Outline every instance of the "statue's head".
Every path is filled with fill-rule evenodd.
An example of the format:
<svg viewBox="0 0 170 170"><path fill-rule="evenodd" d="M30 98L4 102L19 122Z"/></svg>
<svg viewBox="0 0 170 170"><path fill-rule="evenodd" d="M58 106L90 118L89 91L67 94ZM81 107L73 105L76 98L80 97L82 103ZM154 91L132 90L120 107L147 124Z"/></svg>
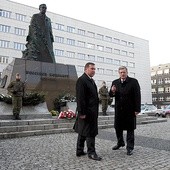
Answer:
<svg viewBox="0 0 170 170"><path fill-rule="evenodd" d="M45 14L47 9L47 8L46 4L41 4L40 3L39 8L41 14Z"/></svg>

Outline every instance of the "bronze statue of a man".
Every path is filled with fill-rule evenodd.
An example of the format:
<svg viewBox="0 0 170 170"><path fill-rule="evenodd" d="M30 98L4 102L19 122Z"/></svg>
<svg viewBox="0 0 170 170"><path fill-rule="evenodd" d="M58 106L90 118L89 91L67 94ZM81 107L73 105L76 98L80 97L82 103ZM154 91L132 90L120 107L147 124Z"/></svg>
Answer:
<svg viewBox="0 0 170 170"><path fill-rule="evenodd" d="M27 42L26 47L27 47L26 50L23 51L23 58L30 60L42 61L43 62L55 63L55 59L53 49L53 45L54 39L52 33L51 21L50 18L47 17L45 13L46 13L47 8L46 4L41 4L39 7L40 13L36 14L33 15L29 26L29 31L28 35L26 39Z"/></svg>

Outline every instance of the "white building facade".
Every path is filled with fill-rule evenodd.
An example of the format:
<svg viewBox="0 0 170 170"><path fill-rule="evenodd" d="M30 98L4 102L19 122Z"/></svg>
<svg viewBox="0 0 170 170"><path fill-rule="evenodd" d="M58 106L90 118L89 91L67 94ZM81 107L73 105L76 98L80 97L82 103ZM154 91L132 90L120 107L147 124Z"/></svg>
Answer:
<svg viewBox="0 0 170 170"><path fill-rule="evenodd" d="M52 21L53 34L55 42L53 44L56 63L71 64L75 66L79 77L84 71L84 65L88 62L94 62L96 66L96 73L94 78L98 87L100 87L103 80L106 81L108 87L110 87L112 81L118 78L118 68L123 65L127 67L128 69L129 76L137 78L141 87L142 103L152 103L151 86L150 66L149 47L149 42L146 40L109 29L92 24L57 14L51 12L47 12L47 15ZM22 58L22 52L25 48L26 41L26 37L28 34L28 29L32 14L39 13L38 7L36 8L14 2L7 0L1 0L0 15L0 72L15 58Z"/></svg>

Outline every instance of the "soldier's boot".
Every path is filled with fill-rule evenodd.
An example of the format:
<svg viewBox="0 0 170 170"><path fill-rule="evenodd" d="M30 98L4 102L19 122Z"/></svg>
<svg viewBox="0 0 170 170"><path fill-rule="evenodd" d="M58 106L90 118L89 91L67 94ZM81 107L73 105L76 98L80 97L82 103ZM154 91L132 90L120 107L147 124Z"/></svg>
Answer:
<svg viewBox="0 0 170 170"><path fill-rule="evenodd" d="M16 120L21 120L21 117L20 119L19 114L16 114L15 117Z"/></svg>
<svg viewBox="0 0 170 170"><path fill-rule="evenodd" d="M103 111L103 116L107 116L106 111Z"/></svg>

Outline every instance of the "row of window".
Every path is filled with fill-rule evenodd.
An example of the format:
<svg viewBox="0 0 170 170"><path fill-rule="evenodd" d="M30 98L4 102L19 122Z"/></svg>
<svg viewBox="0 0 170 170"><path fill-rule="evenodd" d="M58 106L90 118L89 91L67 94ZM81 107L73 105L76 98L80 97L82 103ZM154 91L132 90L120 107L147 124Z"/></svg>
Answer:
<svg viewBox="0 0 170 170"><path fill-rule="evenodd" d="M134 68L135 67L135 63L133 62L123 61L116 59L107 58L100 56L90 55L82 53L78 53L76 54L75 52L69 51L64 52L64 50L56 49L54 51L55 56L59 56L64 57L74 58L82 60L96 61L99 62L111 64L118 65L118 66L123 65L125 66Z"/></svg>
<svg viewBox="0 0 170 170"><path fill-rule="evenodd" d="M162 84L166 83L164 84L170 83L170 78L161 78L157 80L155 79L151 80L151 84L154 85L158 84Z"/></svg>
<svg viewBox="0 0 170 170"><path fill-rule="evenodd" d="M100 51L103 51L116 54L121 55L122 55L134 58L134 53L132 52L128 52L124 50L116 49L117 48L112 49L111 47L105 47L104 49L104 46L92 44L93 43L87 43L83 41L77 41L77 45L76 42L74 39L67 38L67 42L65 42L69 45L77 46L85 48L94 49L94 50L96 49ZM64 37L55 36L55 42L60 43L65 43L64 41Z"/></svg>
<svg viewBox="0 0 170 170"><path fill-rule="evenodd" d="M132 42L127 41L118 39L119 38L114 38L110 36L107 36L93 32L84 30L82 29L76 29L75 27L69 26L68 25L65 29L65 25L58 23L56 23L54 27L54 28L58 30L65 31L72 33L75 33L81 35L90 37L98 39L109 42L119 44L125 46L131 47L134 48L134 43Z"/></svg>
<svg viewBox="0 0 170 170"><path fill-rule="evenodd" d="M163 92L168 93L170 93L170 87L159 87L158 89L154 88L152 88L152 94L161 93L165 93Z"/></svg>
<svg viewBox="0 0 170 170"><path fill-rule="evenodd" d="M164 97L166 98L162 97L158 97L160 98L154 97L153 96L152 101L170 101L170 97Z"/></svg>
<svg viewBox="0 0 170 170"><path fill-rule="evenodd" d="M113 38L110 36L106 36L102 34L97 33L97 34L93 32L84 30L83 29L76 29L75 27L69 26L66 27L66 31L65 28L65 26L63 24L57 23L56 23L54 27L55 29L65 31L72 33L76 33L80 35L86 36L98 39L105 41L114 43L134 48L134 43L132 42L127 41L118 39L119 38ZM11 14L12 12L6 10L0 9L0 17L11 18ZM15 19L21 21L25 21L26 19L26 15L21 14L17 13L15 13ZM9 29L8 27L7 29ZM77 32L75 31L77 30Z"/></svg>
<svg viewBox="0 0 170 170"><path fill-rule="evenodd" d="M151 76L160 75L165 74L169 74L169 68L167 68L163 70L153 71L151 72Z"/></svg>
<svg viewBox="0 0 170 170"><path fill-rule="evenodd" d="M25 29L14 27L14 34L22 36L25 36L26 30L27 29ZM0 32L3 32L10 33L11 27L9 26L0 24Z"/></svg>
<svg viewBox="0 0 170 170"><path fill-rule="evenodd" d="M13 46L14 49L23 51L25 48L25 44L16 42L15 43L14 41ZM9 48L10 42L11 41L1 40L0 41L0 47L5 48Z"/></svg>
<svg viewBox="0 0 170 170"><path fill-rule="evenodd" d="M0 57L0 63L8 63L8 61L9 57L1 56Z"/></svg>
<svg viewBox="0 0 170 170"><path fill-rule="evenodd" d="M11 16L12 12L1 9L0 10L0 17L11 18ZM26 15L21 14L17 13L15 13L15 19L21 21L25 21L26 19Z"/></svg>

